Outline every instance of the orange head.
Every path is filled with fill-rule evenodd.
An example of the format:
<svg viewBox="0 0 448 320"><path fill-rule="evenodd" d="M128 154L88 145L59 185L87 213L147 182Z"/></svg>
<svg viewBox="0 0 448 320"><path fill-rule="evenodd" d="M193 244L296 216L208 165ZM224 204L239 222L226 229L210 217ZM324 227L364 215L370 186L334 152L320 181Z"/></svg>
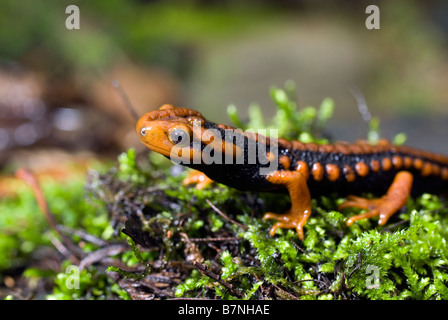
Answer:
<svg viewBox="0 0 448 320"><path fill-rule="evenodd" d="M157 110L149 112L142 116L138 121L136 127L136 131L143 144L150 149L165 156L169 157L172 147L180 143L184 145L192 140L193 136L193 125L199 120L202 124L205 120L199 112L185 108L178 108L167 104L162 106Z"/></svg>

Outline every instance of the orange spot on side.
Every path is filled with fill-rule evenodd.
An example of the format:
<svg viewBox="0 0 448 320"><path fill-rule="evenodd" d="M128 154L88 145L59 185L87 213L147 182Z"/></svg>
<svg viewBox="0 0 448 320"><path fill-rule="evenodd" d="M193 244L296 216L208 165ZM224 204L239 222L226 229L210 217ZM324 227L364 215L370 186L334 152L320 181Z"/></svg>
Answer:
<svg viewBox="0 0 448 320"><path fill-rule="evenodd" d="M319 163L314 163L312 167L312 173L314 180L319 181L323 180L324 172L322 165Z"/></svg>
<svg viewBox="0 0 448 320"><path fill-rule="evenodd" d="M423 160L419 158L415 158L417 159L414 159L413 164L415 169L419 170L423 168L423 164L424 164Z"/></svg>
<svg viewBox="0 0 448 320"><path fill-rule="evenodd" d="M356 162L355 168L356 172L362 177L363 177L367 176L369 172L369 168L366 163L362 162L358 162L357 164Z"/></svg>
<svg viewBox="0 0 448 320"><path fill-rule="evenodd" d="M403 159L401 157L396 155L397 156L393 156L392 161L393 164L396 169L400 169L403 165Z"/></svg>
<svg viewBox="0 0 448 320"><path fill-rule="evenodd" d="M338 180L340 175L340 169L337 165L333 164L327 164L325 168L326 170L329 181L333 181L331 182Z"/></svg>
<svg viewBox="0 0 448 320"><path fill-rule="evenodd" d="M307 181L309 178L309 169L307 163L303 161L298 161L297 164L297 171L299 171L304 177Z"/></svg>
<svg viewBox="0 0 448 320"><path fill-rule="evenodd" d="M344 174L347 181L350 182L354 182L356 180L356 176L353 170L349 165L345 165L343 169Z"/></svg>
<svg viewBox="0 0 448 320"><path fill-rule="evenodd" d="M411 168L413 163L412 158L411 158L407 156L406 157L405 156L403 160L404 164L404 167L408 169Z"/></svg>
<svg viewBox="0 0 448 320"><path fill-rule="evenodd" d="M375 159L370 162L370 168L371 168L373 172L377 172L380 171L381 167L379 160L378 160Z"/></svg>
<svg viewBox="0 0 448 320"><path fill-rule="evenodd" d="M438 176L440 173L441 169L439 165L437 164L432 164L432 175Z"/></svg>
<svg viewBox="0 0 448 320"><path fill-rule="evenodd" d="M290 167L290 163L291 165L289 157L285 155L284 155L279 158L279 160L280 164L285 168L283 169L287 169L287 171Z"/></svg>
<svg viewBox="0 0 448 320"><path fill-rule="evenodd" d="M431 175L432 171L432 164L429 162L424 162L421 172L421 176L425 177Z"/></svg>
<svg viewBox="0 0 448 320"><path fill-rule="evenodd" d="M443 167L441 170L441 176L442 180L448 180L448 169L447 167Z"/></svg>
<svg viewBox="0 0 448 320"><path fill-rule="evenodd" d="M383 158L381 162L383 170L386 171L390 170L392 167L392 160L390 158L386 157L384 158Z"/></svg>

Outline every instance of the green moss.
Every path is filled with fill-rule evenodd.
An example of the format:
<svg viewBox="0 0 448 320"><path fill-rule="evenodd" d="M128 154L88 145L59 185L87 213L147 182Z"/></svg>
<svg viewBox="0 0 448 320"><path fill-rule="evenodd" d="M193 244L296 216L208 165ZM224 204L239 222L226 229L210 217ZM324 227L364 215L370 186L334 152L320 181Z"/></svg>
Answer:
<svg viewBox="0 0 448 320"><path fill-rule="evenodd" d="M127 262L130 266L138 263L144 267L144 271L136 273L126 271L116 266L109 266L106 271L110 271L117 272L121 275L126 278L131 278L137 280L142 280L151 272L151 268L147 261L150 260L149 255L145 255L140 252L135 243L129 236L127 239L130 246L132 250L132 254L134 259L127 259L125 254L122 260Z"/></svg>
<svg viewBox="0 0 448 320"><path fill-rule="evenodd" d="M122 289L109 277L104 273L100 272L97 268L93 267L79 271L76 266L71 265L70 262L66 262L63 268L65 272L58 273L55 278L54 284L53 293L45 297L49 300L68 300L79 299L100 300L117 298L118 297L125 300L129 299L128 294Z"/></svg>
<svg viewBox="0 0 448 320"><path fill-rule="evenodd" d="M329 215L318 214L305 226L306 238L300 243L292 230L283 230L273 238L268 235L266 222L258 219L253 220L247 231L240 233L255 251L255 257L259 263L255 266L249 266L242 263L241 257L244 253L233 256L228 252L224 252L221 257L221 279L232 282L252 297L255 291L263 284L280 286L292 295L302 299L338 299L350 296L369 299L447 299L446 268L448 250L446 246L446 218L424 206L426 195L415 200L415 205L420 209L411 209L402 215L410 217L409 225L395 230L387 230L387 226L372 229L368 226L343 229L343 237L339 238L339 233L334 233L334 226L346 219L336 211ZM196 295L198 289L210 288L210 281L205 281L206 276L188 278L189 286L180 285L176 296L190 296L187 291L193 291Z"/></svg>

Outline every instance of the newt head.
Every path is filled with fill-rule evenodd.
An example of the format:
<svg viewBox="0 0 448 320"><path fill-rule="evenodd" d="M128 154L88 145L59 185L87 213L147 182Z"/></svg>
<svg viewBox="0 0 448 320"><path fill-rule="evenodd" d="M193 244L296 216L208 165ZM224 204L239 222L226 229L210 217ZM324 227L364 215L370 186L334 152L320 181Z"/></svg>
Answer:
<svg viewBox="0 0 448 320"><path fill-rule="evenodd" d="M176 145L180 147L187 147L191 142L193 138L193 126L197 123L203 123L205 120L201 114L197 111L185 108L180 108L165 104L157 110L149 112L142 116L138 121L136 125L136 131L142 143L150 149L167 157L170 157L172 149Z"/></svg>
<svg viewBox="0 0 448 320"><path fill-rule="evenodd" d="M157 110L148 112L139 119L136 126L136 130L142 143L148 148L169 158L177 163L187 164L193 162L197 164L203 162L209 164L212 162L222 164L222 157L227 156L233 159L242 158L242 153L241 146L234 144L232 137L227 142L225 131L221 125L217 125L208 121L197 111L185 108L180 108L169 105L164 105ZM227 126L225 130L233 130L233 128Z"/></svg>

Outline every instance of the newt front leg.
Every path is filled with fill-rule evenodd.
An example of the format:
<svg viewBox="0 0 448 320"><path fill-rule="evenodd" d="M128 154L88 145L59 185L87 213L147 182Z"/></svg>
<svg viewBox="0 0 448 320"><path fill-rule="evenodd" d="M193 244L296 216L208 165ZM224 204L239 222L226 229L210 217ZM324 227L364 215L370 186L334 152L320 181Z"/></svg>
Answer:
<svg viewBox="0 0 448 320"><path fill-rule="evenodd" d="M182 181L183 185L186 185L195 184L195 187L199 190L201 190L212 183L213 183L213 180L207 177L203 172L197 170L193 170L189 172L187 177Z"/></svg>
<svg viewBox="0 0 448 320"><path fill-rule="evenodd" d="M311 197L305 177L299 171L275 171L266 177L270 183L284 185L288 190L291 200L291 208L286 213L282 214L273 213L269 212L264 215L263 219L274 219L278 221L270 228L270 234L273 236L278 228L284 228L288 229L295 228L298 235L299 239L303 240L304 238L303 227L305 224L311 213Z"/></svg>
<svg viewBox="0 0 448 320"><path fill-rule="evenodd" d="M410 194L413 182L413 178L412 174L406 171L402 171L397 173L393 181L386 194L380 198L374 199L369 199L353 196L348 196L346 201L337 208L340 210L350 207L355 207L370 210L365 213L351 217L346 222L348 226L352 225L355 221L372 217L379 216L379 225L384 225L392 215L404 206Z"/></svg>

